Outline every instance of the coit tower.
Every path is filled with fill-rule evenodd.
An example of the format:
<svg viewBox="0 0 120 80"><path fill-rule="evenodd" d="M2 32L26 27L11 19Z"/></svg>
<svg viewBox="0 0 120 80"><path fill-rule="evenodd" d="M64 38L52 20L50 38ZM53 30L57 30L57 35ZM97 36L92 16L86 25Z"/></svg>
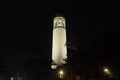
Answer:
<svg viewBox="0 0 120 80"><path fill-rule="evenodd" d="M65 63L64 59L68 58L67 57L67 53L66 38L66 29L65 18L61 16L58 16L54 18L53 23L53 33L52 48L52 59L54 64L52 64L52 69L56 69L59 65L61 65Z"/></svg>

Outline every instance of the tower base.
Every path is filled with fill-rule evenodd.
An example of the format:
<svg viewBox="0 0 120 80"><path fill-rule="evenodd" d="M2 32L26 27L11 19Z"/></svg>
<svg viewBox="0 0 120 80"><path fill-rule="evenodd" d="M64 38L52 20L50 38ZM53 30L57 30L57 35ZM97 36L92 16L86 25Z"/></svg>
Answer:
<svg viewBox="0 0 120 80"><path fill-rule="evenodd" d="M53 69L57 69L57 65L52 65L51 68Z"/></svg>

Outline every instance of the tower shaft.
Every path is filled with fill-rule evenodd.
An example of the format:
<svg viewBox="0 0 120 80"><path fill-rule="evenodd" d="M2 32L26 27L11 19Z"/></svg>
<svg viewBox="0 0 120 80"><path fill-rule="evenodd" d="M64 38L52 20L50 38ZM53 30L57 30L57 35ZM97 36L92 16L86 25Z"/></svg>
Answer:
<svg viewBox="0 0 120 80"><path fill-rule="evenodd" d="M54 18L53 36L52 49L52 58L53 62L57 65L52 65L52 69L53 67L55 70L56 67L65 63L64 59L67 58L66 54L67 54L66 39L66 34L65 23L65 19L62 17L58 17Z"/></svg>

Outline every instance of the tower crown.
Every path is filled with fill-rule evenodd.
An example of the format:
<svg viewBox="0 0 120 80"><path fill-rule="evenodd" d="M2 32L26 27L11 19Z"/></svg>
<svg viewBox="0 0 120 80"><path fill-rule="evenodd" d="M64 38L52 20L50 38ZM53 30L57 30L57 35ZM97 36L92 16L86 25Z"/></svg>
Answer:
<svg viewBox="0 0 120 80"><path fill-rule="evenodd" d="M58 16L54 18L54 23L52 24L54 24L53 28L55 29L56 28L66 28L65 24L65 20L62 16Z"/></svg>

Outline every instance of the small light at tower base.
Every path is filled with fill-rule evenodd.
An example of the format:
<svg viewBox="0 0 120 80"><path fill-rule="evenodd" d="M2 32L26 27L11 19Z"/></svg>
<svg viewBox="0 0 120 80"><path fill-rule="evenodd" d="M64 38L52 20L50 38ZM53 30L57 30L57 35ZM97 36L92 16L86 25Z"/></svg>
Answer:
<svg viewBox="0 0 120 80"><path fill-rule="evenodd" d="M106 68L104 68L104 73L106 74L110 74L110 70Z"/></svg>
<svg viewBox="0 0 120 80"><path fill-rule="evenodd" d="M13 76L12 78L11 76L10 80L14 80Z"/></svg>
<svg viewBox="0 0 120 80"><path fill-rule="evenodd" d="M59 73L59 78L63 78L64 74L63 70L60 70Z"/></svg>

